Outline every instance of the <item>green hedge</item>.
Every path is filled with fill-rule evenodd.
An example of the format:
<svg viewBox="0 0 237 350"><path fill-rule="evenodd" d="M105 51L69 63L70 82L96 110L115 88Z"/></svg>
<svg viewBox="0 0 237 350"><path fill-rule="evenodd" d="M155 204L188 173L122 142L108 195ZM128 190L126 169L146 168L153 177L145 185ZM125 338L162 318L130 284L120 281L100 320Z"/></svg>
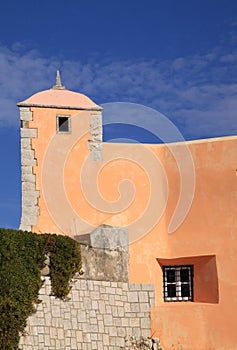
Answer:
<svg viewBox="0 0 237 350"><path fill-rule="evenodd" d="M43 284L40 271L46 265L44 264L46 254L50 254L50 275L52 287L52 294L64 300L70 291L70 282L75 273L81 269L81 258L80 245L70 237L53 234L38 234L18 230L0 229L0 350L17 350L20 337L24 332L26 325L27 319L31 314L35 312L35 304L40 302L38 297L39 291Z"/></svg>

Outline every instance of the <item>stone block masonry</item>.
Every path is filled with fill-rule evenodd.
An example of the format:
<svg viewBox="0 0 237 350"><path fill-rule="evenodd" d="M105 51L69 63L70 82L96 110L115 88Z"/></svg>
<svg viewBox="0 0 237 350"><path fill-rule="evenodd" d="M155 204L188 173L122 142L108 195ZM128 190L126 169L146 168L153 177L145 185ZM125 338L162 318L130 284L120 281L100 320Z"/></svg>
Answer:
<svg viewBox="0 0 237 350"><path fill-rule="evenodd" d="M26 329L27 335L21 337L20 345L20 349L26 350L118 350L127 348L125 343L126 339L144 337L150 337L150 306L154 304L154 290L153 285L130 284L122 282L96 281L75 279L73 283L73 287L69 296L70 300L66 301L62 301L50 295L51 286L49 278L46 276L44 285L40 292L40 299L43 301L37 307L37 312L28 319L28 324Z"/></svg>
<svg viewBox="0 0 237 350"><path fill-rule="evenodd" d="M22 213L21 220L20 229L28 231L31 231L32 225L36 225L37 223L39 212L38 201L39 195L39 191L36 190L36 177L33 172L33 168L36 164L36 160L34 157L34 151L32 148L32 138L37 138L37 129L30 129L28 126L29 121L33 119L32 113L29 107L20 107L21 129L21 158L22 180Z"/></svg>

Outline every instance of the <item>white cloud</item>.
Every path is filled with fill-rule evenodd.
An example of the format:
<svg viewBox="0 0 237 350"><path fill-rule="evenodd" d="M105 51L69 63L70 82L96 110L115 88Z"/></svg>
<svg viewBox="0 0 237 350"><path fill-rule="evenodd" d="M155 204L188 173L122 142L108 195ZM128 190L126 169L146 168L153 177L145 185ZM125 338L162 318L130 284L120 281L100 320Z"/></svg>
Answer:
<svg viewBox="0 0 237 350"><path fill-rule="evenodd" d="M61 68L63 84L69 88L86 94L99 103L126 101L143 104L157 109L172 119L178 126L182 126L182 131L188 137L200 137L221 135L232 131L237 133L236 120L237 74L236 51L223 53L222 48L216 48L202 55L201 54L188 57L178 57L172 61L140 60L133 61L129 60L123 61L116 60L106 61L95 59L83 65L80 61L65 60L60 62L55 57L45 58L38 52L26 49L20 43L16 43L11 49L0 46L0 104L1 108L0 121L0 126L17 126L18 112L15 106L16 102L23 100L38 91L49 88L53 85L56 69Z"/></svg>

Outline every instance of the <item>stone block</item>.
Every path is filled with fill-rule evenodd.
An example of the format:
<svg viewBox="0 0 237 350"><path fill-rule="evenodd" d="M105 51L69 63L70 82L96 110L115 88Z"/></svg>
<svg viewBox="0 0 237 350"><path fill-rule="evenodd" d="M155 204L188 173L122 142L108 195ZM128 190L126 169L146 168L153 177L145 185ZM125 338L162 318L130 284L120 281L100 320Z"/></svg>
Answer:
<svg viewBox="0 0 237 350"><path fill-rule="evenodd" d="M123 327L127 327L129 324L129 319L127 318L122 318L122 325Z"/></svg>
<svg viewBox="0 0 237 350"><path fill-rule="evenodd" d="M52 310L52 316L55 317L60 317L61 316L60 307L54 307Z"/></svg>
<svg viewBox="0 0 237 350"><path fill-rule="evenodd" d="M20 113L23 112L30 112L31 111L30 107L25 107L19 106L19 109Z"/></svg>
<svg viewBox="0 0 237 350"><path fill-rule="evenodd" d="M90 330L91 328L91 333L98 333L98 325L91 325Z"/></svg>
<svg viewBox="0 0 237 350"><path fill-rule="evenodd" d="M37 129L23 128L21 128L21 138L37 138L38 134L38 133Z"/></svg>
<svg viewBox="0 0 237 350"><path fill-rule="evenodd" d="M95 341L98 340L98 335L93 333L92 335L91 333L91 341Z"/></svg>
<svg viewBox="0 0 237 350"><path fill-rule="evenodd" d="M106 294L111 295L109 294L113 294L114 296L115 292L115 288L110 287L106 287Z"/></svg>
<svg viewBox="0 0 237 350"><path fill-rule="evenodd" d="M140 310L140 312L144 313L145 312L149 312L150 308L148 303L141 303L139 304Z"/></svg>
<svg viewBox="0 0 237 350"><path fill-rule="evenodd" d="M29 182L35 184L36 182L36 175L32 174L22 174L22 182Z"/></svg>
<svg viewBox="0 0 237 350"><path fill-rule="evenodd" d="M117 328L113 326L112 327L108 327L108 332L110 337L117 337Z"/></svg>
<svg viewBox="0 0 237 350"><path fill-rule="evenodd" d="M99 300L100 298L99 292L98 291L95 291L91 292L91 298L95 300ZM95 288L94 284L93 286L93 290Z"/></svg>
<svg viewBox="0 0 237 350"><path fill-rule="evenodd" d="M38 334L44 334L45 331L43 326L38 326L37 328Z"/></svg>
<svg viewBox="0 0 237 350"><path fill-rule="evenodd" d="M77 290L72 290L71 297L73 301L79 301L79 294Z"/></svg>
<svg viewBox="0 0 237 350"><path fill-rule="evenodd" d="M37 206L38 204L39 193L36 193L39 191L22 191L22 201L23 207L26 207Z"/></svg>
<svg viewBox="0 0 237 350"><path fill-rule="evenodd" d="M103 157L102 150L93 150L91 153L91 157L92 161L103 161Z"/></svg>
<svg viewBox="0 0 237 350"><path fill-rule="evenodd" d="M99 310L101 314L104 314L105 312L105 302L102 300L101 300L97 303L99 303Z"/></svg>
<svg viewBox="0 0 237 350"><path fill-rule="evenodd" d="M30 149L31 150L24 149L26 150L23 150L22 154L22 158L29 159L34 159L34 150Z"/></svg>
<svg viewBox="0 0 237 350"><path fill-rule="evenodd" d="M25 121L29 121L33 120L33 113L29 111L20 111L20 120Z"/></svg>
<svg viewBox="0 0 237 350"><path fill-rule="evenodd" d="M118 308L116 306L112 306L112 313L113 317L118 317Z"/></svg>
<svg viewBox="0 0 237 350"><path fill-rule="evenodd" d="M94 291L94 283L93 282L95 281L89 280L87 282L87 286L88 290L93 291Z"/></svg>
<svg viewBox="0 0 237 350"><path fill-rule="evenodd" d="M21 222L19 228L19 229L23 231L27 231L30 232L31 230L31 225L23 224L25 223Z"/></svg>
<svg viewBox="0 0 237 350"><path fill-rule="evenodd" d="M22 182L22 191L27 191L33 194L34 193L35 193L36 188L34 187L36 187L34 183L24 182Z"/></svg>
<svg viewBox="0 0 237 350"><path fill-rule="evenodd" d="M22 166L33 166L36 162L35 158L34 157L34 151L31 149L22 149L21 154L21 162Z"/></svg>
<svg viewBox="0 0 237 350"><path fill-rule="evenodd" d="M20 118L21 120L25 120L28 121L33 119L33 114L30 109L29 107L21 107L19 108L20 112Z"/></svg>
<svg viewBox="0 0 237 350"><path fill-rule="evenodd" d="M93 341L91 343L91 348L92 350L96 350L97 348L97 342Z"/></svg>
<svg viewBox="0 0 237 350"><path fill-rule="evenodd" d="M132 303L131 306L131 312L136 312L136 313L140 311L140 304L138 303Z"/></svg>
<svg viewBox="0 0 237 350"><path fill-rule="evenodd" d="M99 126L95 127L94 126L93 131L91 128L91 140L92 142L96 142L97 143L102 142L102 128Z"/></svg>
<svg viewBox="0 0 237 350"><path fill-rule="evenodd" d="M101 285L105 287L107 286L111 286L111 282L107 281L103 281L102 280ZM93 230L93 232L94 232L94 231Z"/></svg>
<svg viewBox="0 0 237 350"><path fill-rule="evenodd" d="M120 317L124 317L124 308L122 307L118 307L118 316Z"/></svg>
<svg viewBox="0 0 237 350"><path fill-rule="evenodd" d="M132 304L127 302L125 303L124 304L124 309L125 313L130 312L131 312L131 306Z"/></svg>
<svg viewBox="0 0 237 350"><path fill-rule="evenodd" d="M101 334L103 334L105 331L104 325L102 321L99 321L98 324L98 332Z"/></svg>
<svg viewBox="0 0 237 350"><path fill-rule="evenodd" d="M141 289L141 284L129 284L129 289L132 290L140 291Z"/></svg>
<svg viewBox="0 0 237 350"><path fill-rule="evenodd" d="M97 300L92 300L92 309L94 310L98 310L99 309L98 302Z"/></svg>
<svg viewBox="0 0 237 350"><path fill-rule="evenodd" d="M141 326L142 330L145 329L150 329L150 320L147 318L143 319L141 319Z"/></svg>
<svg viewBox="0 0 237 350"><path fill-rule="evenodd" d="M116 249L119 247L125 247L125 249L127 249L128 243L128 229L125 227L116 227L105 225L101 225L93 231L90 235L91 243L92 247L107 249Z"/></svg>
<svg viewBox="0 0 237 350"><path fill-rule="evenodd" d="M57 335L58 339L64 339L64 330L62 328L58 328L57 331Z"/></svg>
<svg viewBox="0 0 237 350"><path fill-rule="evenodd" d="M95 310L90 310L89 313L89 317L91 318L95 318L96 317L96 313Z"/></svg>
<svg viewBox="0 0 237 350"><path fill-rule="evenodd" d="M118 336L121 337L123 337L124 338L126 334L126 329L123 327L118 327L117 332L118 332Z"/></svg>
<svg viewBox="0 0 237 350"><path fill-rule="evenodd" d="M102 129L102 113L97 113L99 114L91 115L90 127L92 128L92 129L97 127L101 127Z"/></svg>
<svg viewBox="0 0 237 350"><path fill-rule="evenodd" d="M22 216L37 217L38 217L39 213L39 207L37 206L33 206L31 207L23 207L22 212Z"/></svg>
<svg viewBox="0 0 237 350"><path fill-rule="evenodd" d="M119 348L119 349L124 348L125 344L124 338L120 337L117 337L116 340L116 346L120 347Z"/></svg>
<svg viewBox="0 0 237 350"><path fill-rule="evenodd" d="M138 291L138 296L140 304L141 303L144 303L142 302L148 303L149 299L148 296L148 292L144 291L140 291L139 293Z"/></svg>
<svg viewBox="0 0 237 350"><path fill-rule="evenodd" d="M150 304L151 306L155 306L155 298L151 298L150 296Z"/></svg>
<svg viewBox="0 0 237 350"><path fill-rule="evenodd" d="M105 346L109 346L110 345L109 336L108 334L103 334L103 343Z"/></svg>
<svg viewBox="0 0 237 350"><path fill-rule="evenodd" d="M75 338L73 336L71 339L71 350L77 350L78 348L77 347L77 343Z"/></svg>
<svg viewBox="0 0 237 350"><path fill-rule="evenodd" d="M32 174L33 173L32 166L28 165L24 166L22 166L21 169L21 173L24 174Z"/></svg>
<svg viewBox="0 0 237 350"><path fill-rule="evenodd" d="M97 319L93 317L90 318L90 322L93 326L93 324L97 324Z"/></svg>
<svg viewBox="0 0 237 350"><path fill-rule="evenodd" d="M112 309L110 305L106 305L106 312L107 314L111 314L112 313Z"/></svg>
<svg viewBox="0 0 237 350"><path fill-rule="evenodd" d="M150 337L151 336L150 332L151 334L150 329L151 328L146 328L148 329L142 329L142 336L145 337Z"/></svg>
<svg viewBox="0 0 237 350"><path fill-rule="evenodd" d="M79 281L78 282L79 286L79 290L87 290L87 281L85 280L81 280Z"/></svg>
<svg viewBox="0 0 237 350"><path fill-rule="evenodd" d="M100 350L105 350L103 343L104 342L98 342L97 345L97 349ZM111 350L112 350L112 349L111 348Z"/></svg>
<svg viewBox="0 0 237 350"><path fill-rule="evenodd" d="M84 298L84 302L83 302L85 310L90 310L91 308L91 299L87 297L88 298Z"/></svg>
<svg viewBox="0 0 237 350"><path fill-rule="evenodd" d="M142 290L149 291L154 291L154 285L152 284L142 284L141 287L142 285Z"/></svg>
<svg viewBox="0 0 237 350"><path fill-rule="evenodd" d="M23 230L31 231L31 227L37 225L38 217L39 216L31 216L22 214L21 221L20 229ZM29 227L30 225L30 229L29 230L25 228L22 227Z"/></svg>
<svg viewBox="0 0 237 350"><path fill-rule="evenodd" d="M135 291L129 291L128 294L128 302L138 302L138 293Z"/></svg>
<svg viewBox="0 0 237 350"><path fill-rule="evenodd" d="M31 139L29 138L21 138L21 150L31 150L32 148L31 143Z"/></svg>
<svg viewBox="0 0 237 350"><path fill-rule="evenodd" d="M113 322L112 315L104 315L104 325L107 326L112 326L113 324Z"/></svg>
<svg viewBox="0 0 237 350"><path fill-rule="evenodd" d="M140 319L136 318L133 318L129 319L129 326L135 328L136 327L140 327Z"/></svg>

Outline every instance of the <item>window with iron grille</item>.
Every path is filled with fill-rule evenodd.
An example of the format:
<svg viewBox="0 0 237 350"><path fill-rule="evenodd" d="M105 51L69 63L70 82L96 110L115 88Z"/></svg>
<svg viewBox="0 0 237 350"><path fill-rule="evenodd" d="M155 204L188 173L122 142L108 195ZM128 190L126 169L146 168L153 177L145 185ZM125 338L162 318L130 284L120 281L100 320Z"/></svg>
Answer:
<svg viewBox="0 0 237 350"><path fill-rule="evenodd" d="M164 301L193 301L193 265L181 265L179 266L163 266L163 272L164 294Z"/></svg>

